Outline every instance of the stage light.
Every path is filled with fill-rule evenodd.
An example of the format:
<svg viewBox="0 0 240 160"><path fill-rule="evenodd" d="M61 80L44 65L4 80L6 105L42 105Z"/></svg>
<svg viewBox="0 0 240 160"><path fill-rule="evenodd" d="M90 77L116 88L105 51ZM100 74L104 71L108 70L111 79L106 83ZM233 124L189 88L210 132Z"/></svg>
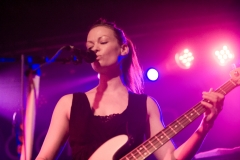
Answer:
<svg viewBox="0 0 240 160"><path fill-rule="evenodd" d="M176 53L175 56L175 60L179 67L183 69L189 69L191 67L192 63L192 62L194 59L193 55L188 49L184 49L186 50L182 50L184 51L180 53Z"/></svg>
<svg viewBox="0 0 240 160"><path fill-rule="evenodd" d="M223 49L219 51L220 50L215 51L215 59L218 61L219 65L224 66L229 62L234 59L234 54L233 54L228 50L227 46L223 46Z"/></svg>
<svg viewBox="0 0 240 160"><path fill-rule="evenodd" d="M159 75L157 70L153 68L151 68L147 70L147 78L151 81L156 81L158 79Z"/></svg>

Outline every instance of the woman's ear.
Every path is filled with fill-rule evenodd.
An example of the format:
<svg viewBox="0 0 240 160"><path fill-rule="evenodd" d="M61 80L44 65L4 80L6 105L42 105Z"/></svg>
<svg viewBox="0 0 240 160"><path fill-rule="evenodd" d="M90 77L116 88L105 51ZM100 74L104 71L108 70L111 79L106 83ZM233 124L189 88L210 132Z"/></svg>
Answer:
<svg viewBox="0 0 240 160"><path fill-rule="evenodd" d="M123 44L121 47L121 55L124 56L128 54L129 52L129 48L127 44Z"/></svg>

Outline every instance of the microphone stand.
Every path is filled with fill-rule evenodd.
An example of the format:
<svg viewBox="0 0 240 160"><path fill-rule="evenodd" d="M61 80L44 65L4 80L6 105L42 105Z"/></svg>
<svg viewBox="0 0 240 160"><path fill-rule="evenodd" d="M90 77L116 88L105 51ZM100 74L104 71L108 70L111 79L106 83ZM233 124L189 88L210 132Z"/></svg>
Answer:
<svg viewBox="0 0 240 160"><path fill-rule="evenodd" d="M23 117L22 115L23 128L23 141L21 149L21 153L20 160L28 160L32 159L32 153L34 134L35 124L36 106L36 102L39 94L40 82L40 74L36 74L38 73L33 71L34 68L30 68L29 71L25 72L28 79L29 89L26 102L26 110L24 114L23 110L24 112L24 98L22 98L22 113ZM22 55L22 75L21 79L22 87L22 97L24 97L24 74L23 70L24 66L23 64L24 58L23 59L24 56Z"/></svg>
<svg viewBox="0 0 240 160"><path fill-rule="evenodd" d="M35 59L30 60L29 65L29 69L24 72L24 63L25 65L24 59L24 55L21 56L21 74L22 104L22 115L23 135L23 139L22 143L20 156L20 160L28 160L32 159L32 152L34 136L35 124L36 106L36 102L39 94L40 82L40 68L44 65L53 62L53 61L61 52L66 47L61 47L57 52L51 59L46 62L42 63L43 60L47 61L45 57L39 58L40 57L35 57ZM24 113L24 75L27 76L28 80L28 93L26 103L26 110ZM34 60L39 62L43 64L39 66L35 64L34 64Z"/></svg>
<svg viewBox="0 0 240 160"><path fill-rule="evenodd" d="M40 68L45 65L54 62L62 62L66 64L69 63L81 64L83 59L90 64L96 60L96 56L94 52L90 50L86 51L82 51L69 45L68 46L64 46L59 49L56 53L50 60L46 57L42 56L42 57L37 56L32 59L28 57L27 60L30 68L25 71L25 57L22 53L20 60L21 60L21 103L20 101L21 114L22 116L20 126L19 125L20 135L16 138L21 142L20 151L20 160L28 160L32 159L32 151L34 135L35 124L36 106L36 101L38 97L39 93L40 83ZM74 53L68 58L56 58L61 52L62 50L66 50ZM26 100L26 109L25 106L25 92L24 77L27 76L28 80L28 92ZM0 58L0 62L14 62L19 60L19 58ZM41 65L37 65L33 63L42 63Z"/></svg>

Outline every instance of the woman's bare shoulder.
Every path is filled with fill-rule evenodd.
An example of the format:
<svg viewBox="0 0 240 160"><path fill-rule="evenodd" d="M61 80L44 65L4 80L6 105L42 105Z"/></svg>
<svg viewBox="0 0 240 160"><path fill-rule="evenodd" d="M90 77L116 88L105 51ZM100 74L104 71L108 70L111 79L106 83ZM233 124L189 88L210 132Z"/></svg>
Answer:
<svg viewBox="0 0 240 160"><path fill-rule="evenodd" d="M58 100L58 101L55 108L55 112L62 112L66 114L68 119L70 119L71 105L72 107L73 94L67 94L63 96Z"/></svg>
<svg viewBox="0 0 240 160"><path fill-rule="evenodd" d="M148 113L159 113L160 112L160 108L158 103L153 97L149 96L147 96L147 109Z"/></svg>
<svg viewBox="0 0 240 160"><path fill-rule="evenodd" d="M63 103L67 103L72 102L73 96L73 94L67 94L65 95L64 95L60 98L58 102Z"/></svg>

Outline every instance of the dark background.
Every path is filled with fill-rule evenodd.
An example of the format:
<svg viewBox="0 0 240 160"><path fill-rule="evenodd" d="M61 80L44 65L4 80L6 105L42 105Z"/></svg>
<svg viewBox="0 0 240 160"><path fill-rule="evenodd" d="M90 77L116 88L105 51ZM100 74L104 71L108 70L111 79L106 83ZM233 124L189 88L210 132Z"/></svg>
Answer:
<svg viewBox="0 0 240 160"><path fill-rule="evenodd" d="M197 0L193 1L187 0L176 1L171 0L167 1L100 1L76 2L56 1L48 2L40 1L28 2L0 1L0 58L12 56L16 57L22 54L35 56L40 55L53 56L61 46L70 44L83 49L89 27L98 19L102 17L117 24L133 41L138 52L139 60L145 72L150 66L159 69L160 77L157 82L151 82L145 79L145 92L156 99L160 105L166 126L187 110L200 101L202 91L218 87L229 79L229 73L232 69L230 64L224 67L218 65L213 57L213 52L225 45L236 55L233 63L239 63L240 21L240 3L236 0ZM97 85L98 81L96 73L91 69L90 65L85 63L81 65L53 63L42 67L40 94L37 109L36 124L33 153L34 158L38 153L48 128L52 112L56 103L61 96L65 94L80 91L84 92ZM21 95L20 62L10 63L0 62L0 155L1 159L16 159L16 150L15 133L12 129L12 116L14 112L20 109ZM202 145L200 152L211 150L217 148L232 148L240 146L240 116L240 89L236 88L226 97L224 108ZM186 70L179 69L174 61L175 53L180 52L187 47L196 55L192 69ZM173 139L177 147L181 145L196 129L200 123L201 117ZM59 159L68 159L71 153L68 144ZM65 56L69 53L63 52Z"/></svg>

